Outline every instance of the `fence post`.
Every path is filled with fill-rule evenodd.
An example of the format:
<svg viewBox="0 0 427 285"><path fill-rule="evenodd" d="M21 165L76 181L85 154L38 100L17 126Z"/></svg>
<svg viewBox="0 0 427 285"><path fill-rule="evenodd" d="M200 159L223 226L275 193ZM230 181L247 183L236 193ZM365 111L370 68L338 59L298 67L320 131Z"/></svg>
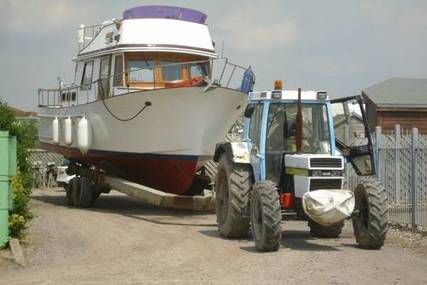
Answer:
<svg viewBox="0 0 427 285"><path fill-rule="evenodd" d="M411 135L411 158L412 162L411 169L411 180L412 212L412 227L416 227L417 225L417 221L416 217L417 211L417 194L416 183L417 179L416 174L417 161L416 157L417 147L418 133L418 129L416 128L412 128Z"/></svg>
<svg viewBox="0 0 427 285"><path fill-rule="evenodd" d="M351 180L349 175L350 173L348 164L346 162L345 167L345 175L347 182L347 189L353 189L352 181L349 180ZM346 145L350 145L350 130L348 125L346 124L344 124L344 142Z"/></svg>
<svg viewBox="0 0 427 285"><path fill-rule="evenodd" d="M400 159L401 139L401 129L399 124L396 124L395 127L395 202L398 203L400 202L400 166L401 162Z"/></svg>
<svg viewBox="0 0 427 285"><path fill-rule="evenodd" d="M380 153L380 145L381 135L382 131L381 126L376 126L375 131L375 135L374 154L374 159L375 167L377 174L378 178L380 179L381 174L380 169L380 161L379 157Z"/></svg>

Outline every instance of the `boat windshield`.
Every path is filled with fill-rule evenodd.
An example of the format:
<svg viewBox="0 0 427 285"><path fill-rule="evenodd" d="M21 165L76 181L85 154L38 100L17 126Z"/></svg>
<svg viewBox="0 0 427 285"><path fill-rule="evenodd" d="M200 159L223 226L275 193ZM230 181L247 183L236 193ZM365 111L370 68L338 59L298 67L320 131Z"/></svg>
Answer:
<svg viewBox="0 0 427 285"><path fill-rule="evenodd" d="M267 174L271 180L278 182L282 165L283 153L296 153L296 123L297 103L271 103L269 108L266 137L266 152ZM325 104L311 104L303 103L301 107L302 113L303 128L302 133L302 153L315 153L319 154L326 153L330 153L331 149L329 132L327 108Z"/></svg>

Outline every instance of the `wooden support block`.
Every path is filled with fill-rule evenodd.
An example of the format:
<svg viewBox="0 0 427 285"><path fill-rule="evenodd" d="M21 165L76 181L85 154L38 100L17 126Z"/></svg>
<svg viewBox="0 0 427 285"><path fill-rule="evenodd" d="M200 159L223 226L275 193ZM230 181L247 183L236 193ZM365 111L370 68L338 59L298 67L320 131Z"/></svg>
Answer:
<svg viewBox="0 0 427 285"><path fill-rule="evenodd" d="M26 265L24 256L23 251L18 239L15 238L11 238L9 242L10 248L12 252L14 259L14 261L18 264L22 266L24 266Z"/></svg>

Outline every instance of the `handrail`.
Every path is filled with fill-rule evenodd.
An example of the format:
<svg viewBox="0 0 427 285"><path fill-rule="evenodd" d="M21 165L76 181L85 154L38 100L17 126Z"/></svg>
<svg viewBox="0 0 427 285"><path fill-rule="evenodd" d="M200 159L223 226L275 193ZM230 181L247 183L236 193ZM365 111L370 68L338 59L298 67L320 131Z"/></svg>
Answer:
<svg viewBox="0 0 427 285"><path fill-rule="evenodd" d="M173 88L173 86L162 86L162 84L169 81L159 81L156 75L157 69L173 66L189 66L195 64L206 64L206 74L201 78L206 82L214 83L219 86L223 86L229 88L231 83L235 77L236 70L239 70L244 73L249 69L236 64L230 63L227 58L220 58L216 59L183 62L177 62L130 70L129 68L120 73L112 74L107 77L101 78L94 80L87 84L79 85L74 83L58 88L38 88L38 103L39 107L46 107L55 108L68 107L78 105L83 98L81 95L86 95L86 103L97 100L96 98L105 97L104 83L108 82L109 86L113 88L108 95L114 96L114 88L121 89L126 89L130 92L135 92L144 90L148 90ZM130 74L139 72L144 70L150 70L153 74L153 81L145 82L147 86L142 89L125 84L125 77L129 78ZM117 78L121 78L122 86L114 86L114 83ZM214 72L217 66L221 64L223 60L222 66L220 66L215 75ZM216 75L220 78L217 80L215 79ZM238 89L241 87L237 87L233 89ZM231 69L230 73L227 69ZM152 88L148 85L152 84Z"/></svg>
<svg viewBox="0 0 427 285"><path fill-rule="evenodd" d="M79 53L87 47L88 47L99 34L105 26L101 24L102 25L94 25L90 26L80 27L78 31L83 30L83 35L82 33L83 41L83 42L78 44L78 53ZM89 31L91 31L91 39L87 40L86 39L86 33Z"/></svg>

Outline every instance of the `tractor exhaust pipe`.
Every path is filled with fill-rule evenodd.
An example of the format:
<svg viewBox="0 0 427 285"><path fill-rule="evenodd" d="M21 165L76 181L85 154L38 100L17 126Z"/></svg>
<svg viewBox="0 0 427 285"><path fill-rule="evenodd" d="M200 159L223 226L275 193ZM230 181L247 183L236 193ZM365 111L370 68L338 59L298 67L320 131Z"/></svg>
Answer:
<svg viewBox="0 0 427 285"><path fill-rule="evenodd" d="M303 123L302 119L301 100L301 88L298 88L298 98L297 105L296 124L296 149L297 153L301 153L302 149L302 131Z"/></svg>

